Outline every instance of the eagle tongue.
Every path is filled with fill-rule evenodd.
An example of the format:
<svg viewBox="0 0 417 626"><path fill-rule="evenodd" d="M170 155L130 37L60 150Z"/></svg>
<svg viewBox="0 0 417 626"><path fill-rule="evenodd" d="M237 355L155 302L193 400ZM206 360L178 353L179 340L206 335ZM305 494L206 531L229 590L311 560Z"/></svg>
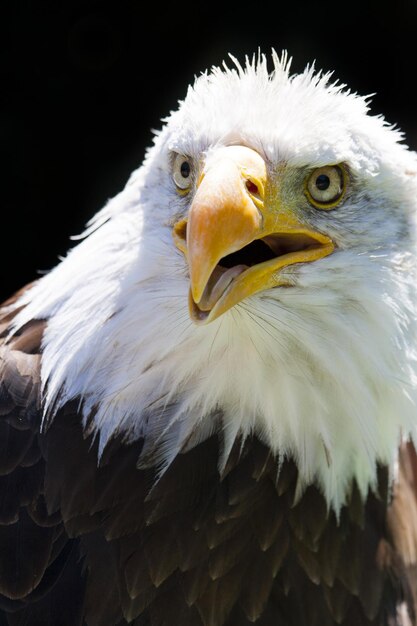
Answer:
<svg viewBox="0 0 417 626"><path fill-rule="evenodd" d="M246 270L249 266L242 264L227 269L217 264L209 279L205 288L201 299L198 303L198 308L203 311L210 311L219 300L235 277L236 277Z"/></svg>

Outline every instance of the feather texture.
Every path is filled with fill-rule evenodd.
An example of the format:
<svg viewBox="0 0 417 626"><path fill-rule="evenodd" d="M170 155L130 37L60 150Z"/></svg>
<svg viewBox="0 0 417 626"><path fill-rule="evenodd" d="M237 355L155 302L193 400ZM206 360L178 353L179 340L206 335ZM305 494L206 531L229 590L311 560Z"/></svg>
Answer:
<svg viewBox="0 0 417 626"><path fill-rule="evenodd" d="M14 489L3 489L2 505L0 579L1 607L10 626L63 623L60 616L65 613L68 626L84 621L90 626L108 626L129 622L154 626L171 623L174 614L177 626L235 626L253 623L288 626L335 623L350 626L398 624L398 605L405 597L410 616L414 616L414 565L410 565L410 547L415 539L416 527L398 523L416 503L401 496L401 491L414 488L416 455L411 443L401 450L401 469L392 504L388 506L387 473L380 471L378 495L371 494L359 508L354 488L347 505L341 509L339 520L327 507L321 492L310 486L293 506L298 473L292 460L276 460L255 436L233 447L228 470L222 476L216 466L222 441L215 435L175 459L161 477L157 468L141 469L137 467L143 448L141 441L129 445L115 438L98 465L98 440L84 435L82 420L73 403L60 410L47 432L40 433L41 414L11 439L11 449L6 448L8 478ZM3 372L13 372L14 382L1 378L2 388L15 389L16 411L33 402L34 386L28 383L27 369L13 370L5 366ZM20 464L36 441L39 458L24 468ZM3 360L16 359L15 345L3 346ZM19 358L23 358L24 332L19 337ZM3 429L13 417L13 409L1 421ZM31 370L33 385L39 376ZM33 441L29 446L27 430Z"/></svg>

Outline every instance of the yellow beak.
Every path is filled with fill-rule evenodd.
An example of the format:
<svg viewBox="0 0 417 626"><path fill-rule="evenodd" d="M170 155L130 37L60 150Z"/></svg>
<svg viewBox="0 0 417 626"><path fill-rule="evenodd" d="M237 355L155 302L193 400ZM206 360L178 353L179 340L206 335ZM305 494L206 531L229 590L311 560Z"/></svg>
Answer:
<svg viewBox="0 0 417 626"><path fill-rule="evenodd" d="M290 265L314 261L329 255L335 248L330 238L306 226L290 211L272 199L277 195L267 190L267 175L266 164L259 154L253 150L242 146L230 146L219 149L202 174L187 220L182 220L174 225L173 234L176 245L188 258L191 285L189 300L191 318L195 323L204 324L212 321L244 299L262 290L290 284L280 271Z"/></svg>

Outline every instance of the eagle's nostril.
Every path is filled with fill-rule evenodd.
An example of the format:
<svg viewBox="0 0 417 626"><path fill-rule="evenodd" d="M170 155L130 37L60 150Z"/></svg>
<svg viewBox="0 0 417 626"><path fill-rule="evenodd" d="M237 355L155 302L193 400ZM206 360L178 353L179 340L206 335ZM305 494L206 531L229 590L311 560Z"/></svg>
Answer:
<svg viewBox="0 0 417 626"><path fill-rule="evenodd" d="M246 179L246 187L249 192L250 193L254 195L258 194L259 192L258 186L252 181L248 179L247 181Z"/></svg>

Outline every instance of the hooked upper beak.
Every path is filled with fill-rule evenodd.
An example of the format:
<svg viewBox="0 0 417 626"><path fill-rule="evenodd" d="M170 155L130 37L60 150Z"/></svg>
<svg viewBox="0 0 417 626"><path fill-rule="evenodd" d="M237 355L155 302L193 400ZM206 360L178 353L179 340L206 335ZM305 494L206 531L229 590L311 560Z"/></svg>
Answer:
<svg viewBox="0 0 417 626"><path fill-rule="evenodd" d="M281 273L282 269L294 264L310 262L323 258L333 252L335 245L329 237L306 226L292 211L282 205L275 194L267 192L267 172L265 162L257 152L244 146L221 147L201 176L187 219L177 222L173 230L174 242L187 257L190 274L190 288L189 305L191 318L198 324L211 322L245 298L259 291L290 283Z"/></svg>

